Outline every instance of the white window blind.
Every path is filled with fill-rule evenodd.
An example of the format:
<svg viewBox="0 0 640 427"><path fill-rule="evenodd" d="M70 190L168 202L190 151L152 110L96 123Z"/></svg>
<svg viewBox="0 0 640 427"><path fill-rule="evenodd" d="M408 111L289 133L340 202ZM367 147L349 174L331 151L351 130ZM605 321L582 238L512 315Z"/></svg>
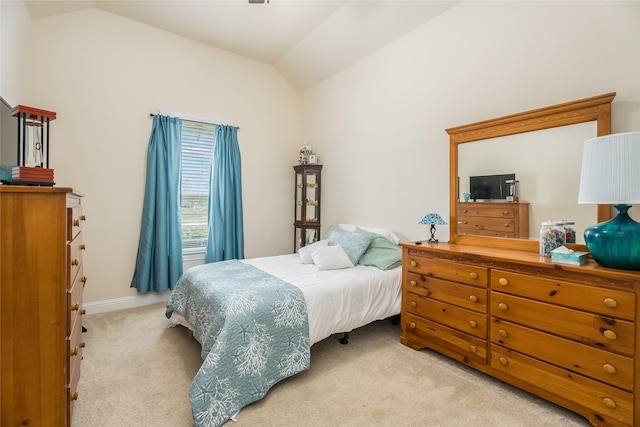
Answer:
<svg viewBox="0 0 640 427"><path fill-rule="evenodd" d="M212 166L213 150L215 142L215 125L206 123L183 120L182 135L182 154L181 171L182 189L181 214L183 249L184 254L204 252L206 247L208 229L207 224L207 216L210 180L210 175Z"/></svg>

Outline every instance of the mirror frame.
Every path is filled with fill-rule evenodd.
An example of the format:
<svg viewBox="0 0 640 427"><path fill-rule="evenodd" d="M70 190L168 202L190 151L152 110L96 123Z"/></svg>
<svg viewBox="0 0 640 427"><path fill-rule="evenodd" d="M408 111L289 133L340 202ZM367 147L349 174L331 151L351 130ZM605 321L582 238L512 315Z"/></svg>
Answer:
<svg viewBox="0 0 640 427"><path fill-rule="evenodd" d="M538 240L517 239L470 235L461 235L457 233L457 206L459 190L458 173L458 145L493 138L594 121L597 122L597 136L607 135L611 133L611 104L617 93L612 92L601 95L506 116L451 128L445 130L450 137L450 243L456 243L533 250L538 250L539 244ZM611 219L611 205L597 205L597 223ZM574 245L578 248L586 250L586 245Z"/></svg>

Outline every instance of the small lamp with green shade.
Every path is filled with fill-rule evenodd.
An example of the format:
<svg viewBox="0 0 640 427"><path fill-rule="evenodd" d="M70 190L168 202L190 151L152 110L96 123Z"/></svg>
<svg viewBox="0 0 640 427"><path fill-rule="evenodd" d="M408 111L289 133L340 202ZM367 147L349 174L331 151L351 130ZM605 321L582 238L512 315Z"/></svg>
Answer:
<svg viewBox="0 0 640 427"><path fill-rule="evenodd" d="M436 225L446 225L447 223L436 213L427 213L419 223L420 224L426 224L430 225L430 232L431 236L428 240L428 242L435 243L439 242L435 237Z"/></svg>
<svg viewBox="0 0 640 427"><path fill-rule="evenodd" d="M613 219L586 228L584 234L585 242L592 256L597 263L605 267L628 270L640 270L640 223L630 218L627 212L633 204L640 204L640 132L626 132L598 137L586 141L584 147L578 200L578 204L612 204L619 211Z"/></svg>

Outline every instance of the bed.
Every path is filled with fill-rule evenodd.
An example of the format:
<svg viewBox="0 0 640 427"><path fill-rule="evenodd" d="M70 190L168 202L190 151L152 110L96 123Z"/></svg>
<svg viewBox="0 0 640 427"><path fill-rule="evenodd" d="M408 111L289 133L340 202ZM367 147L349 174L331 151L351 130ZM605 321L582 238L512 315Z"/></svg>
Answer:
<svg viewBox="0 0 640 427"><path fill-rule="evenodd" d="M341 224L328 230L323 240L302 248L295 254L218 262L191 268L180 278L171 295L166 313L173 323L188 327L201 345L203 362L190 387L189 393L195 426L218 426L235 416L241 408L263 397L272 386L283 379L309 368L311 345L337 333L347 333L370 322L398 315L400 311L401 291L401 254L396 236L388 230Z"/></svg>

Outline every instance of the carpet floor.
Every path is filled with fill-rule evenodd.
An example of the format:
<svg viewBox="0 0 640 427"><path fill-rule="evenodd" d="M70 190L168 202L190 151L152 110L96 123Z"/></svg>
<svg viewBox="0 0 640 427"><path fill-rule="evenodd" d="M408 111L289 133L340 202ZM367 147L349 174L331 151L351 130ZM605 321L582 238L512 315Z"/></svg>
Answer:
<svg viewBox="0 0 640 427"><path fill-rule="evenodd" d="M263 399L241 409L236 422L228 421L224 426L330 426L539 427L584 427L590 425L583 417L520 390L429 350L415 351L399 343L399 326L386 321L378 321L352 332L348 346L339 344L337 334L312 346L310 369L276 384ZM200 346L184 327L168 328L169 322L164 315L164 303L139 308L86 316L84 323L89 330L83 334L85 343L79 387L79 399L75 404L72 427L193 427L188 395L189 384L201 365Z"/></svg>

